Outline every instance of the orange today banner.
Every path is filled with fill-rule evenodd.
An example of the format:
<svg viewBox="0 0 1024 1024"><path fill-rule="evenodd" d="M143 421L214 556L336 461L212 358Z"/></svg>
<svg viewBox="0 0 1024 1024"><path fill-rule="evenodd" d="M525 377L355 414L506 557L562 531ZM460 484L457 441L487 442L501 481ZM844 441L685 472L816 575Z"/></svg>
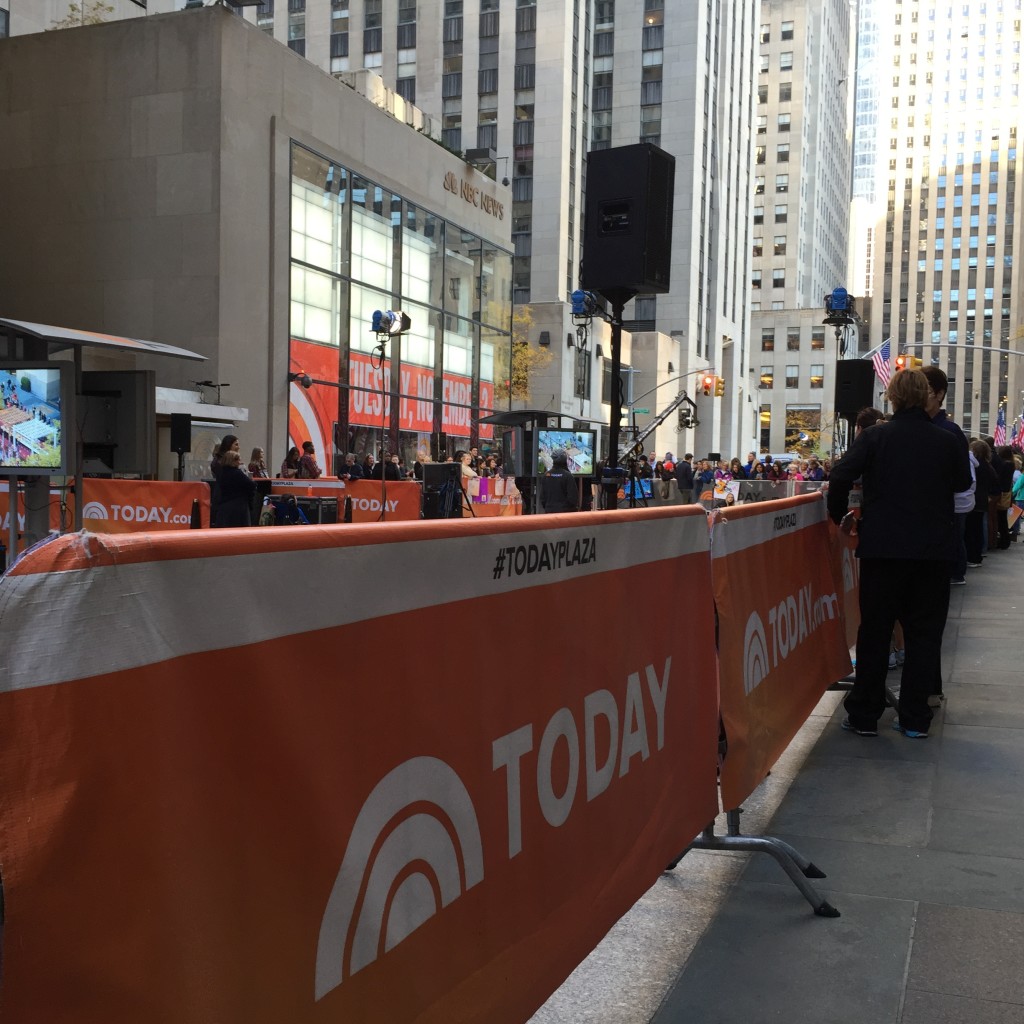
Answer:
<svg viewBox="0 0 1024 1024"><path fill-rule="evenodd" d="M858 541L856 534L844 534L834 522L829 521L829 536L833 573L837 588L842 588L847 648L855 648L860 621L859 598L859 560L855 554Z"/></svg>
<svg viewBox="0 0 1024 1024"><path fill-rule="evenodd" d="M420 483L409 481L386 481L383 493L380 481L370 480L342 481L337 479L299 480L275 479L272 484L272 492L276 494L307 495L317 497L334 497L338 499L338 520L343 518L346 498L352 498L352 523L377 522L381 520L381 508L385 509L384 521L412 521L421 519L422 492Z"/></svg>
<svg viewBox="0 0 1024 1024"><path fill-rule="evenodd" d="M10 523L9 483L3 480L0 484L0 544L6 547L8 542ZM62 496L61 491L54 489L49 489L49 528L54 531L59 531L61 527L61 508ZM25 528L24 492L19 490L17 500L18 532L23 532ZM65 523L70 523L71 512L65 508ZM68 501L73 500L69 494Z"/></svg>
<svg viewBox="0 0 1024 1024"><path fill-rule="evenodd" d="M707 528L703 512L669 508L498 519L59 538L29 554L0 584L0 622L8 668L0 682L0 853L6 903L0 1019L25 1022L325 1022L521 1022L530 1016L717 812L715 768L717 721ZM510 657L489 660L483 687L453 636L497 630L509 639ZM593 642L599 623L614 623L618 638Z"/></svg>
<svg viewBox="0 0 1024 1024"><path fill-rule="evenodd" d="M202 526L209 526L210 502L210 486L201 482L180 482L87 478L82 481L84 491L82 513L83 528L91 532L116 533L179 530L190 528L193 499L200 500Z"/></svg>
<svg viewBox="0 0 1024 1024"><path fill-rule="evenodd" d="M824 502L818 494L735 507L713 517L711 545L715 600L719 625L719 683L722 718L728 745L720 775L723 807L737 808L763 780L829 685L849 673L851 667L845 632L842 595L837 593Z"/></svg>

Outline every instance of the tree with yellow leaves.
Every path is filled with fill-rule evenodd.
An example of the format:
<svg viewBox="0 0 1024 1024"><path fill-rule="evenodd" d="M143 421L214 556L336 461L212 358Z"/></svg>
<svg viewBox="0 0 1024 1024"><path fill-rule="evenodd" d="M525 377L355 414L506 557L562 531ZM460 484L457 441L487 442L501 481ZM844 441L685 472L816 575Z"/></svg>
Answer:
<svg viewBox="0 0 1024 1024"><path fill-rule="evenodd" d="M103 23L114 13L114 6L102 0L81 0L81 2L71 2L69 6L69 13L63 18L52 22L51 30L70 28Z"/></svg>
<svg viewBox="0 0 1024 1024"><path fill-rule="evenodd" d="M496 373L495 387L496 403L501 399L528 403L531 395L531 377L535 371L549 365L553 358L549 349L541 347L530 338L534 320L530 305L517 305L513 307L511 349L508 355L508 364L501 367Z"/></svg>

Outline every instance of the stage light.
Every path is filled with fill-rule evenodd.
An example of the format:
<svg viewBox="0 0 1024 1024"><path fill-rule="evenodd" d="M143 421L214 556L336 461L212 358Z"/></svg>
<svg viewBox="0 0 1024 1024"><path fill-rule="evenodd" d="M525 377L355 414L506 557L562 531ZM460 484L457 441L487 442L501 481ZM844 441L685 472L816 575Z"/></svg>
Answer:
<svg viewBox="0 0 1024 1024"><path fill-rule="evenodd" d="M411 328L411 321L408 315L403 312L389 310L385 311L375 310L372 315L371 324L371 331L379 335L397 336Z"/></svg>

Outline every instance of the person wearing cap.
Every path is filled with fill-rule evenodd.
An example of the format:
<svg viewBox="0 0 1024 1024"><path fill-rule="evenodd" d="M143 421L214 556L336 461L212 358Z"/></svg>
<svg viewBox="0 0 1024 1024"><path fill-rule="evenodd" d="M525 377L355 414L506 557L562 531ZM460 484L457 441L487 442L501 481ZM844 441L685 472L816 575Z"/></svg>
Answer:
<svg viewBox="0 0 1024 1024"><path fill-rule="evenodd" d="M540 495L542 508L545 513L552 513L577 511L579 506L579 496L577 484L570 471L567 462L567 453L561 449L555 449L552 453L552 467L542 479Z"/></svg>

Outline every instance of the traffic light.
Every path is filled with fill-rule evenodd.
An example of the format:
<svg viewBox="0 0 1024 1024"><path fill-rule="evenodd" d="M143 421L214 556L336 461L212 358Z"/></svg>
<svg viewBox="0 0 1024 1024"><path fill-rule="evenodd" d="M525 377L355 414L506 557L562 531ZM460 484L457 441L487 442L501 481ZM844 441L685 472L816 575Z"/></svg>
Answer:
<svg viewBox="0 0 1024 1024"><path fill-rule="evenodd" d="M904 353L897 355L895 363L897 372L904 370L919 368L923 365L922 360L909 354Z"/></svg>
<svg viewBox="0 0 1024 1024"><path fill-rule="evenodd" d="M709 397L713 395L715 388L716 376L714 375L708 374L703 377L702 386L702 393L704 396Z"/></svg>
<svg viewBox="0 0 1024 1024"><path fill-rule="evenodd" d="M716 377L715 382L714 393L716 397L720 397L724 395L725 391L725 380L721 377Z"/></svg>

